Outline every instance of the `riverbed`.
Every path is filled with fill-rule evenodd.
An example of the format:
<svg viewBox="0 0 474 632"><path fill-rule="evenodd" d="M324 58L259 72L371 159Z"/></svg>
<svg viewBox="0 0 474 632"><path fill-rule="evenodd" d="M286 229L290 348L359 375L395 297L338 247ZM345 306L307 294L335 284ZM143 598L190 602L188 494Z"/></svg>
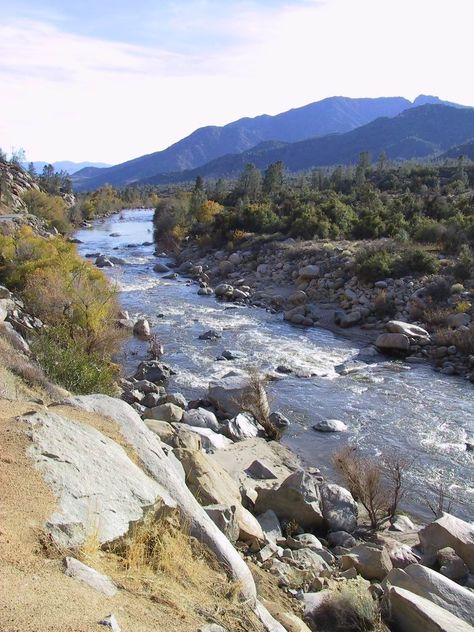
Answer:
<svg viewBox="0 0 474 632"><path fill-rule="evenodd" d="M453 501L451 511L463 519L474 520L474 452L467 451L466 440L474 435L473 385L461 378L440 375L429 366L407 364L376 356L353 373L341 376L336 368L356 358L361 350L355 342L319 328L301 329L284 322L281 315L272 314L261 308L236 306L197 294L197 286L186 279L166 280L152 269L157 262L170 263L166 257L155 257L152 230L152 210L137 209L125 211L94 223L93 227L78 232L80 255L99 253L123 259L125 263L104 270L119 286L121 303L132 317L148 317L165 348L164 361L178 371L172 385L190 399L202 397L210 380L220 377L232 370L255 368L261 372L274 374L277 366L282 365L294 371L270 383L268 388L273 410L279 410L293 422L281 441L298 454L305 464L317 467L331 479L337 478L330 458L334 451L348 443L373 456L400 453L410 464L407 475L410 491L403 504L407 510L425 518L431 517L424 499L441 483ZM147 356L147 344L131 337L117 355L126 375L132 373L141 359ZM315 432L311 426L320 418L338 418L349 427L348 433L324 434ZM199 340L199 335L212 328L221 331L223 337L214 341ZM217 361L224 349L237 352L238 360Z"/></svg>

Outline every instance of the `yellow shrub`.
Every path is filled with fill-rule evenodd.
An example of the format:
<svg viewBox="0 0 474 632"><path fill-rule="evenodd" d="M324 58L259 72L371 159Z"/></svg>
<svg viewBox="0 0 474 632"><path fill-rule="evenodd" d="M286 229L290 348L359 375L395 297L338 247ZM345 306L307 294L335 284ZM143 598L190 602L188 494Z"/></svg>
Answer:
<svg viewBox="0 0 474 632"><path fill-rule="evenodd" d="M471 308L471 303L468 301L461 301L456 305L455 309L457 313L464 313L468 312Z"/></svg>
<svg viewBox="0 0 474 632"><path fill-rule="evenodd" d="M197 221L201 223L207 223L211 222L213 218L224 210L224 207L216 202L214 201L208 200L202 204L196 216Z"/></svg>
<svg viewBox="0 0 474 632"><path fill-rule="evenodd" d="M47 221L49 225L55 227L59 232L64 233L68 231L71 227L67 213L66 205L63 199L59 196L52 195L45 192L31 189L22 197L27 206L30 213Z"/></svg>

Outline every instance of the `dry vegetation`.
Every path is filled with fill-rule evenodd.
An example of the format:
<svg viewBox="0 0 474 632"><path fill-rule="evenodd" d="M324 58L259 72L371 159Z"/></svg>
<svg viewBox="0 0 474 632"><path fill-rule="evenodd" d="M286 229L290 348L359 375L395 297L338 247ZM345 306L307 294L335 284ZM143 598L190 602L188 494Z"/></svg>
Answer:
<svg viewBox="0 0 474 632"><path fill-rule="evenodd" d="M279 440L281 436L281 432L270 420L270 408L268 398L265 389L265 379L259 373L257 369L251 368L249 371L249 381L243 397L236 402L241 411L251 414L264 429L269 438L275 440Z"/></svg>

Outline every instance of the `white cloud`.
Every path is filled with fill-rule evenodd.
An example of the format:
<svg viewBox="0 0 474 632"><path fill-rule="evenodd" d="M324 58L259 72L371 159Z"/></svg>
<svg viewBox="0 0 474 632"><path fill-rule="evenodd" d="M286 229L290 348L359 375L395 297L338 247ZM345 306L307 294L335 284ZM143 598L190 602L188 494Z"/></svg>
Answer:
<svg viewBox="0 0 474 632"><path fill-rule="evenodd" d="M474 87L470 79L470 28L474 11L472 0L404 0L326 0L263 9L249 3L235 5L233 10L213 15L206 0L173 26L200 42L197 52L186 53L109 41L63 32L58 24L20 20L0 24L0 80L3 86L0 107L0 146L23 146L31 159L86 159L116 162L161 149L204 124L223 124L240 116L275 113L335 94L354 96L404 95L412 98L419 93L434 93L450 100L474 104Z"/></svg>

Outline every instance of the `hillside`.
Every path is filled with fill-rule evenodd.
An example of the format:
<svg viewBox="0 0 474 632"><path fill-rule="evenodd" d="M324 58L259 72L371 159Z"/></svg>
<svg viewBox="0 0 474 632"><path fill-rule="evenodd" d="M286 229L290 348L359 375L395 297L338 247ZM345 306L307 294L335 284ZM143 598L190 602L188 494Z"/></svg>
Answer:
<svg viewBox="0 0 474 632"><path fill-rule="evenodd" d="M366 124L380 117L394 117L406 109L427 103L444 103L436 97L420 95L413 103L404 98L400 97L354 99L345 97L332 97L273 116L263 115L252 118L243 118L222 127L210 126L201 128L164 150L140 157L103 170L82 170L76 173L74 179L75 190L91 190L107 183L117 186L121 186L160 174L193 169L224 155L244 152L264 141L275 140L289 142L294 142L335 133L344 133Z"/></svg>
<svg viewBox="0 0 474 632"><path fill-rule="evenodd" d="M449 150L442 155L441 158L445 159L456 159L462 156L470 160L474 160L474 139L467 142L449 149Z"/></svg>
<svg viewBox="0 0 474 632"><path fill-rule="evenodd" d="M33 161L33 165L39 174L47 164L52 164L56 172L60 171L64 171L71 175L81 170L90 168L97 169L110 167L110 165L102 162L87 162L89 161L79 162L70 161L64 160L66 161L58 161L51 163L43 161ZM29 163L23 163L22 166L27 170Z"/></svg>
<svg viewBox="0 0 474 632"><path fill-rule="evenodd" d="M196 169L173 174L160 174L143 182L157 184L193 180L199 175L210 178L231 177L237 175L249 161L264 170L271 163L281 160L289 171L294 172L320 166L357 163L361 151L368 151L375 159L383 150L390 160L404 160L434 157L454 146L458 145L474 136L474 109L469 108L463 109L442 105L425 105L407 110L393 118L384 117L344 134L334 134L293 143L267 147L259 146L244 153L224 156Z"/></svg>

